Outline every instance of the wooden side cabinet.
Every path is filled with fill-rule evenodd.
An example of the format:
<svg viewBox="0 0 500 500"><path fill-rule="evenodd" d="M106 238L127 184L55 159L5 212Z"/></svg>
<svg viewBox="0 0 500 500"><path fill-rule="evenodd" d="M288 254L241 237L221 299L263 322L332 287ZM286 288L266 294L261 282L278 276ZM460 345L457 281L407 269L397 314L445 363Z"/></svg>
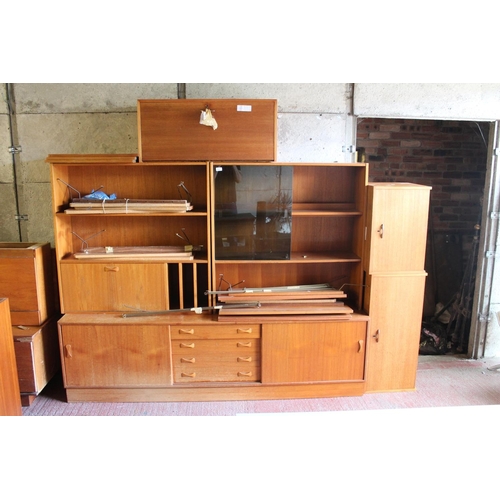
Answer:
<svg viewBox="0 0 500 500"><path fill-rule="evenodd" d="M365 277L364 288L364 308L370 317L369 345L367 363L367 392L398 391L415 389L426 274L424 268L429 206L431 187L408 183L370 183L367 187L367 221L364 266Z"/></svg>

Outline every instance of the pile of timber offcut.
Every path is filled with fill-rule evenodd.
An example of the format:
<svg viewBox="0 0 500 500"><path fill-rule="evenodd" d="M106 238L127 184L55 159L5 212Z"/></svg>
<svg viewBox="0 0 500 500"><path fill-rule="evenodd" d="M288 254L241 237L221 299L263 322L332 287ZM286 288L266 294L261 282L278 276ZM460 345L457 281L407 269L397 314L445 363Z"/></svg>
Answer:
<svg viewBox="0 0 500 500"><path fill-rule="evenodd" d="M81 198L81 199L71 201L69 205L70 208L66 209L64 213L77 214L121 214L144 213L184 213L193 209L192 204L186 200L159 200L137 199L116 199L94 200Z"/></svg>
<svg viewBox="0 0 500 500"><path fill-rule="evenodd" d="M80 259L106 259L117 260L121 259L142 260L193 260L193 248L190 244L186 246L149 246L109 247L90 247L74 254L75 258Z"/></svg>
<svg viewBox="0 0 500 500"><path fill-rule="evenodd" d="M216 292L218 300L223 306L219 309L218 322L262 320L264 316L266 321L283 321L283 315L291 316L295 319L303 321L332 320L343 320L350 319L353 310L338 299L346 298L346 293L325 284L277 287L236 289L223 292ZM257 305L249 306L249 301Z"/></svg>

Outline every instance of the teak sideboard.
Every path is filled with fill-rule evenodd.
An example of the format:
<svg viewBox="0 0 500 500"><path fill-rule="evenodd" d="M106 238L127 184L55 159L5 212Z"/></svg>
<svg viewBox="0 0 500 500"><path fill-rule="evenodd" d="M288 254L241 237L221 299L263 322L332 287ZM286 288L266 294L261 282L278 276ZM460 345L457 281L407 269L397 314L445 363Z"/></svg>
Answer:
<svg viewBox="0 0 500 500"><path fill-rule="evenodd" d="M368 165L364 163L340 164L253 162L143 162L135 155L50 155L57 265L62 317L58 324L63 376L68 401L193 401L327 397L361 395L366 392L412 390L415 382L425 277L424 262L430 187L403 183L368 183ZM279 173L286 167L292 169L289 206L285 214L292 231L277 256L260 240L263 250L257 257L249 251L253 232L240 219L236 228L219 218L215 188L217 173L226 167L237 168L248 176L255 172L254 191L266 187L266 169ZM350 315L304 314L229 316L220 322L215 291L223 289L281 287L327 282L346 293L345 303L354 311ZM100 188L123 199L173 200L188 193L193 209L182 213L113 212L105 205L101 214L68 209L71 200ZM177 246L186 243L196 248L191 257L105 256L95 259L76 258L88 248ZM157 315L133 316L133 311L158 311Z"/></svg>

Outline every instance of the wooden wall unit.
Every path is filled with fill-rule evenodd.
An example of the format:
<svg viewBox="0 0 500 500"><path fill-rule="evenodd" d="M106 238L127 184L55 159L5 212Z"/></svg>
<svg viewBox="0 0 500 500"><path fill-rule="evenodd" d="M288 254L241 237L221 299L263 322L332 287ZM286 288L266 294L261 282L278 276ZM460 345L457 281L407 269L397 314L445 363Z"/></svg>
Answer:
<svg viewBox="0 0 500 500"><path fill-rule="evenodd" d="M429 189L419 185L368 185L368 164L275 163L275 102L253 102L248 138L235 120L246 120L250 114L234 117L234 102L185 101L139 101L139 158L133 155L50 155L57 262L63 316L58 323L63 377L68 401L203 401L353 396L376 390L404 390L413 388L418 350L414 329L420 327L419 306L423 299L425 237ZM319 313L271 315L255 314L235 316L214 313L213 308L228 287L259 288L327 283L346 294L345 303L353 314L340 315ZM225 219L227 207L218 200L217 175L228 168L246 172L254 180L250 190L267 190L266 167L281 182L281 172L293 170L293 178L279 194L287 205L276 221L273 202L258 196L244 212L238 210ZM179 199L182 181L189 190L194 210L183 213L89 213L67 210L72 199L100 188L125 199ZM198 249L193 259L102 256L88 260L77 255L89 247L144 247L185 244L178 237L185 235ZM206 106L214 108L221 132L198 125L199 113ZM278 222L271 238L264 224ZM238 197L248 198L249 190L239 185ZM233 130L220 146L229 123ZM200 315L185 309L206 308ZM400 314L398 300L405 300Z"/></svg>

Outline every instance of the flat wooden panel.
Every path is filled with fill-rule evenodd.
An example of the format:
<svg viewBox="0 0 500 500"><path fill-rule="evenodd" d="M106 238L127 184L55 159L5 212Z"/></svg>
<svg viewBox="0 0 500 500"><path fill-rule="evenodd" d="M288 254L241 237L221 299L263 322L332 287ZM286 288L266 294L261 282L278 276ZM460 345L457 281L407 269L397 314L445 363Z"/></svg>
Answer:
<svg viewBox="0 0 500 500"><path fill-rule="evenodd" d="M62 288L64 292L63 312L122 311L130 312L133 308L145 310L164 310L168 308L167 299L166 264L160 263L137 263L131 264L118 262L92 263L62 263L61 268Z"/></svg>
<svg viewBox="0 0 500 500"><path fill-rule="evenodd" d="M430 192L430 187L406 183L374 183L368 185L367 226L365 268L369 273L393 271L419 271L424 269Z"/></svg>
<svg viewBox="0 0 500 500"><path fill-rule="evenodd" d="M367 391L381 391L410 390L415 388L415 384L419 347L425 282L426 276L424 272L410 274L376 275L368 276L367 285L365 289L365 303L370 316L369 355L367 362Z"/></svg>
<svg viewBox="0 0 500 500"><path fill-rule="evenodd" d="M262 383L283 383L352 380L364 380L364 372L367 322L352 322L303 324L299 323L279 324L263 324L262 341Z"/></svg>
<svg viewBox="0 0 500 500"><path fill-rule="evenodd" d="M65 387L108 387L139 386L165 386L171 384L170 353L170 345L168 326L124 325L103 326L82 324L82 325L63 325L60 339Z"/></svg>
<svg viewBox="0 0 500 500"><path fill-rule="evenodd" d="M139 137L139 150L142 161L180 160L185 161L207 160L252 161L274 161L276 157L276 134L277 100L224 99L212 100L183 99L181 100L138 100ZM208 105L219 126L216 130L200 124L200 114ZM239 111L237 106L244 106L252 111Z"/></svg>
<svg viewBox="0 0 500 500"><path fill-rule="evenodd" d="M0 298L0 401L0 416L21 416L22 410L17 370L11 327L11 322L9 304L8 298Z"/></svg>

